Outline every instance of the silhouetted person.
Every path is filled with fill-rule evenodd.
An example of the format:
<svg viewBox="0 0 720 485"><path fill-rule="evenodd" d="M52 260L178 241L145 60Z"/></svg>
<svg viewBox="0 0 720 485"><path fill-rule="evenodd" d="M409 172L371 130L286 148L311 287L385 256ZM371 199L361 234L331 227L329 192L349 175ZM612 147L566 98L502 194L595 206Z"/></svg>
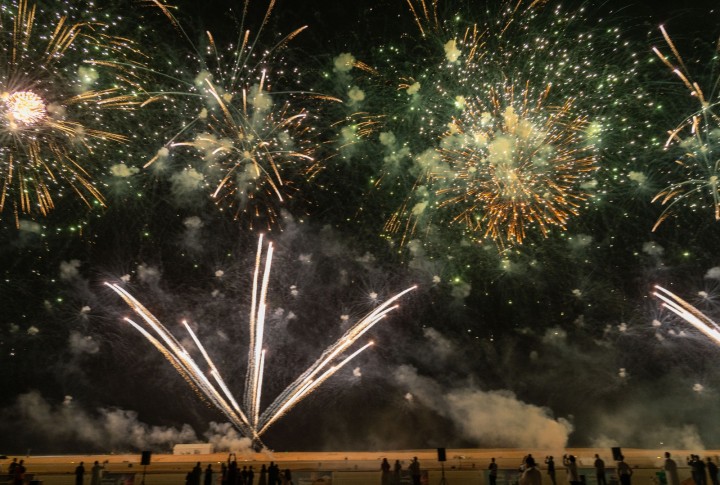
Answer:
<svg viewBox="0 0 720 485"><path fill-rule="evenodd" d="M271 461L269 466L268 469L268 485L277 485L279 478L279 470L276 464L272 461Z"/></svg>
<svg viewBox="0 0 720 485"><path fill-rule="evenodd" d="M100 485L102 477L103 468L98 461L95 461L91 470L91 485Z"/></svg>
<svg viewBox="0 0 720 485"><path fill-rule="evenodd" d="M394 466L394 475L393 479L394 485L398 485L400 484L402 469L402 465L401 465L399 460L396 460Z"/></svg>
<svg viewBox="0 0 720 485"><path fill-rule="evenodd" d="M695 484L696 485L700 485L699 469L698 464L698 457L695 455L690 455L687 460L687 464L690 468L692 478Z"/></svg>
<svg viewBox="0 0 720 485"><path fill-rule="evenodd" d="M197 462L191 473L191 481L192 485L200 485L201 483L202 472L201 463Z"/></svg>
<svg viewBox="0 0 720 485"><path fill-rule="evenodd" d="M382 481L382 485L390 485L390 477L391 479L390 470L390 465L386 458L383 458L382 462L381 463L381 469L382 475L381 479Z"/></svg>
<svg viewBox="0 0 720 485"><path fill-rule="evenodd" d="M580 483L576 461L576 458L572 455L563 455L563 464L566 469L568 482L572 485L579 485Z"/></svg>
<svg viewBox="0 0 720 485"><path fill-rule="evenodd" d="M697 454L696 456L698 471L699 485L707 485L707 481L706 468L705 464L701 458Z"/></svg>
<svg viewBox="0 0 720 485"><path fill-rule="evenodd" d="M679 485L680 483L676 462L671 458L671 454L669 452L665 452L665 460L663 465L663 469L666 477L667 485Z"/></svg>
<svg viewBox="0 0 720 485"><path fill-rule="evenodd" d="M553 456L547 456L545 460L545 464L547 465L547 473L551 480L553 485L556 485L556 478L555 465L554 461Z"/></svg>
<svg viewBox="0 0 720 485"><path fill-rule="evenodd" d="M75 469L75 484L78 485L83 485L84 481L85 468L84 467L84 462L80 462L78 466Z"/></svg>
<svg viewBox="0 0 720 485"><path fill-rule="evenodd" d="M413 457L413 459L409 466L409 470L412 478L413 485L420 485L420 480L421 474L420 465L417 457Z"/></svg>
<svg viewBox="0 0 720 485"><path fill-rule="evenodd" d="M617 474L619 478L621 485L631 485L631 479L633 472L629 465L624 461L624 456L620 454L617 464Z"/></svg>
<svg viewBox="0 0 720 485"><path fill-rule="evenodd" d="M498 471L498 467L495 461L495 458L491 458L491 461L488 467L489 473L489 485L496 485L497 475Z"/></svg>
<svg viewBox="0 0 720 485"><path fill-rule="evenodd" d="M537 469L536 464L534 458L529 454L525 459L523 464L524 468L523 472L519 480L519 485L542 485L542 476L540 470Z"/></svg>
<svg viewBox="0 0 720 485"><path fill-rule="evenodd" d="M254 480L254 471L252 465L250 465L247 471L246 476L246 482L245 480L246 485L252 485Z"/></svg>
<svg viewBox="0 0 720 485"><path fill-rule="evenodd" d="M259 474L259 476L258 485L267 485L267 469L265 464L262 464Z"/></svg>
<svg viewBox="0 0 720 485"><path fill-rule="evenodd" d="M26 469L24 465L24 460L20 460L14 468L14 475L13 479L15 485L22 485L24 481Z"/></svg>
<svg viewBox="0 0 720 485"><path fill-rule="evenodd" d="M13 458L13 460L8 466L8 476L9 474L11 478L14 476L15 470L18 465L17 460L17 458Z"/></svg>
<svg viewBox="0 0 720 485"><path fill-rule="evenodd" d="M228 485L237 485L239 478L239 471L237 465L237 460L232 460L229 466L228 473Z"/></svg>
<svg viewBox="0 0 720 485"><path fill-rule="evenodd" d="M292 479L292 475L290 469L285 469L282 476L282 485L293 485Z"/></svg>
<svg viewBox="0 0 720 485"><path fill-rule="evenodd" d="M598 454L595 454L595 459L594 464L596 475L597 485L607 485L606 479L605 468L605 462L600 458Z"/></svg>
<svg viewBox="0 0 720 485"><path fill-rule="evenodd" d="M228 475L227 477L228 471L228 465L225 464L227 463L221 463L221 485L227 485Z"/></svg>
<svg viewBox="0 0 720 485"><path fill-rule="evenodd" d="M710 479L712 485L719 485L718 476L718 466L712 461L710 457L708 457L706 466Z"/></svg>
<svg viewBox="0 0 720 485"><path fill-rule="evenodd" d="M204 485L212 485L212 483L213 473L211 464L208 464L208 465L205 470L204 479Z"/></svg>

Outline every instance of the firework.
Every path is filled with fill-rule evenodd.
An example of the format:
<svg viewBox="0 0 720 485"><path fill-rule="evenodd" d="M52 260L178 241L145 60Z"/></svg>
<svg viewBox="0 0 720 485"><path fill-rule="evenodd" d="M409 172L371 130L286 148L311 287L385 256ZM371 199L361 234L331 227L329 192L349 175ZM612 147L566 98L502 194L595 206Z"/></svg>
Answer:
<svg viewBox="0 0 720 485"><path fill-rule="evenodd" d="M240 25L240 35L233 49L219 50L211 33L207 32L207 46L204 50L194 45L179 22L161 1L149 2L160 8L189 43L194 54L191 58L199 66L184 78L165 76L178 84L164 91L151 93L146 103L171 101L174 111L182 113L182 129L168 138L164 146L146 165L165 164L172 156L184 161L183 170L193 170L199 180L195 186L206 189L219 207L232 212L235 218L245 220L251 227L260 221L269 228L277 222L279 210L297 192L299 183L312 179L322 167L315 155L315 136L308 119L310 115L306 107L312 99L328 99L318 94L302 92L296 88L301 76L298 71L287 67L280 53L290 41L307 27L302 27L283 37L270 47L261 47L262 30L272 13L275 2L270 1L260 26L254 34L246 26L249 0L245 0ZM289 82L290 90L281 90L276 86L279 81Z"/></svg>
<svg viewBox="0 0 720 485"><path fill-rule="evenodd" d="M393 296L352 325L339 340L325 350L318 360L280 394L264 411L260 413L265 356L263 344L266 310L266 299L272 260L273 248L271 242L263 254L263 236L258 241L255 265L249 323L248 361L242 407L229 389L207 351L187 323L183 322L205 363L204 371L190 354L156 317L128 292L116 284L105 283L115 292L142 318L149 330L128 318L124 319L154 345L196 391L205 397L221 411L237 429L253 440L256 444L261 445L261 437L269 427L355 357L372 345L372 341L342 359L343 354L377 323L396 308L395 302L416 287L409 288Z"/></svg>
<svg viewBox="0 0 720 485"><path fill-rule="evenodd" d="M26 0L19 0L1 10L3 54L0 58L0 178L2 185L0 196L0 214L8 207L14 212L17 225L19 213L46 215L54 207L55 201L69 188L89 206L103 203L103 198L92 177L87 161L109 142L124 142L125 136L104 129L102 108L123 108L132 105L132 98L121 93L118 87L95 89L105 59L122 57L133 51L131 43L125 39L110 36L105 25L96 22L74 21L67 15L61 16L41 10ZM122 72L114 72L121 81L131 81L131 69L127 68Z"/></svg>
<svg viewBox="0 0 720 485"><path fill-rule="evenodd" d="M597 190L596 172L601 169L611 127L620 127L626 135L624 113L643 96L633 78L638 62L625 48L619 30L590 24L582 8L571 11L546 7L539 1L503 2L498 9L491 7L449 15L440 11L438 1L407 0L417 35L405 34L413 42L407 46L401 41L378 49L377 76L367 76L368 70L352 69L365 98L353 105L358 113L377 113L364 130L355 130L356 138L377 139L373 155L378 162L372 181L374 189L390 196L399 206L386 221L383 231L403 246L420 234L437 233L447 226L459 226L462 237L478 242L491 241L501 247L520 244L529 237L549 237L554 227L559 233L566 229L570 220L583 214ZM611 150L620 157L623 146Z"/></svg>
<svg viewBox="0 0 720 485"><path fill-rule="evenodd" d="M596 168L596 156L583 138L587 123L585 116L574 114L574 101L570 98L562 106L552 107L544 106L551 86L539 95L533 96L527 84L519 94L510 86L491 91L486 98L479 98L467 107L462 117L451 126L440 152L446 165L440 165L440 171L429 172L428 177L439 198L438 207L454 214L451 221L463 223L470 231L480 233L480 238L521 244L528 231L536 228L546 237L550 226L556 226L564 229L569 218L578 215L581 202L588 196L580 186Z"/></svg>
<svg viewBox="0 0 720 485"><path fill-rule="evenodd" d="M720 345L720 327L712 320L686 301L668 290L658 285L654 286L658 290L652 294L663 302L663 306L667 308L697 329L711 339L715 344Z"/></svg>
<svg viewBox="0 0 720 485"><path fill-rule="evenodd" d="M657 193L652 200L666 206L654 226L653 232L681 206L692 211L708 208L712 210L716 221L720 220L720 194L718 185L720 174L720 121L718 89L720 85L720 76L710 84L710 90L706 93L698 82L694 80L677 48L663 26L659 27L672 55L666 55L654 46L653 51L661 60L682 82L699 105L699 109L669 132L665 147L675 147L681 152L675 161L682 173L683 180L674 183ZM715 48L714 67L718 65L717 60L720 53L720 38Z"/></svg>

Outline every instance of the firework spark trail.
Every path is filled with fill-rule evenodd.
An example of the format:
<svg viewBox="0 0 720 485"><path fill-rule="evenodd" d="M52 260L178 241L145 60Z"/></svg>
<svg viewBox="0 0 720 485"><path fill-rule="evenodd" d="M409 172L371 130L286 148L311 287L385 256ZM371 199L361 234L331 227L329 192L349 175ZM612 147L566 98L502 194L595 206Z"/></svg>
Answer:
<svg viewBox="0 0 720 485"><path fill-rule="evenodd" d="M258 439L247 419L232 398L233 408L228 403L206 377L186 350L177 340L143 305L127 292L116 284L105 283L112 289L135 311L162 340L162 342L157 339L135 322L128 318L125 319L155 346L187 381L227 416L236 428L244 432L248 436ZM227 396L231 395L214 366L210 361L211 373ZM194 333L186 326L194 338Z"/></svg>
<svg viewBox="0 0 720 485"><path fill-rule="evenodd" d="M692 305L668 290L656 284L655 288L659 291L653 292L653 295L662 301L664 306L683 319L692 325L711 339L718 345L720 345L720 327L715 322L705 315Z"/></svg>
<svg viewBox="0 0 720 485"><path fill-rule="evenodd" d="M720 222L720 115L716 111L720 101L714 88L707 97L699 83L693 79L678 49L664 27L660 26L663 37L678 65L674 64L672 59L656 47L651 48L657 57L677 76L689 91L692 98L696 99L700 106L699 110L688 117L676 127L668 132L668 137L665 145L666 149L674 145L678 146L684 151L675 161L676 166L683 167L685 179L671 184L653 197L652 202L658 202L665 207L652 229L654 232L669 217L674 214L679 205L687 205L690 210L705 206L705 200L709 197L715 220ZM710 85L720 86L719 78ZM716 49L720 49L720 40ZM688 131L688 136L682 136Z"/></svg>
<svg viewBox="0 0 720 485"><path fill-rule="evenodd" d="M249 325L250 329L250 339L248 349L248 366L245 391L245 405L249 415L253 420L253 425L257 427L257 417L262 384L261 375L263 364L262 350L265 320L266 299L273 253L273 245L269 242L265 257L265 266L259 294L257 283L262 257L263 234L259 238L253 282L253 292Z"/></svg>
<svg viewBox="0 0 720 485"><path fill-rule="evenodd" d="M355 324L335 343L326 349L318 360L314 363L299 377L279 395L263 414L260 421L263 430L267 429L277 418L281 412L285 412L291 408L290 403L296 403L309 394L316 386L311 385L314 377L320 372L324 370L329 363L342 352L357 341L360 337L390 312L398 307L389 305L417 287L411 287L397 294L379 306Z"/></svg>
<svg viewBox="0 0 720 485"><path fill-rule="evenodd" d="M264 433L274 422L280 418L299 402L312 392L335 373L354 358L368 348L375 344L371 341L350 355L339 363L329 368L321 375L317 378L312 380L306 380L302 386L298 389L273 412L262 425L258 434Z"/></svg>
<svg viewBox="0 0 720 485"><path fill-rule="evenodd" d="M262 445L260 438L268 428L354 358L372 345L372 341L333 365L338 357L376 324L399 306L394 302L417 287L409 288L391 297L358 321L339 339L324 351L318 360L290 385L260 414L260 410L266 351L262 348L264 332L267 294L273 251L271 242L263 256L263 236L259 238L255 262L251 306L249 318L250 332L248 351L248 363L243 400L245 412L235 399L207 351L186 321L182 322L206 363L211 377L217 382L217 387L210 381L194 359L165 326L128 292L116 284L104 283L118 294L128 305L157 335L159 339L129 318L125 319L159 350L185 380L225 414L234 426L257 444ZM260 280L260 269L263 268L263 276Z"/></svg>

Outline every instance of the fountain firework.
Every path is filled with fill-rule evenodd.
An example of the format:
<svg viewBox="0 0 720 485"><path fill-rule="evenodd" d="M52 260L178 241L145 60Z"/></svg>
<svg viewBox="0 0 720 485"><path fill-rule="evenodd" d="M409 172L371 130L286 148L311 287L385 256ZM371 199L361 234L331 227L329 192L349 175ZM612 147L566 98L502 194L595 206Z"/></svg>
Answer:
<svg viewBox="0 0 720 485"><path fill-rule="evenodd" d="M224 414L237 429L253 440L257 446L262 446L261 436L278 420L351 360L372 345L372 340L340 361L342 354L370 329L398 306L392 304L415 287L410 287L388 299L351 326L340 339L326 349L316 361L281 393L264 411L260 413L265 356L263 340L266 312L266 299L271 269L273 250L271 242L263 252L263 236L261 235L257 246L249 322L248 360L242 406L238 403L206 350L185 320L183 324L204 359L207 369L203 370L198 363L183 346L155 316L128 292L117 284L104 283L122 298L145 323L152 332L129 318L124 318L161 352L187 382L204 396Z"/></svg>

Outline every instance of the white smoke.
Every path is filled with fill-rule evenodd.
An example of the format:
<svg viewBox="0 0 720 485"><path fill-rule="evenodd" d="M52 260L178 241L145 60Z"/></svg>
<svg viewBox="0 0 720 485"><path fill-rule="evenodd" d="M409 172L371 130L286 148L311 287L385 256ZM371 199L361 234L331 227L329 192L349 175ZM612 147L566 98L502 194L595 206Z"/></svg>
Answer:
<svg viewBox="0 0 720 485"><path fill-rule="evenodd" d="M456 63L461 54L461 50L457 49L457 44L455 39L445 42L444 47L445 55L449 63Z"/></svg>
<svg viewBox="0 0 720 485"><path fill-rule="evenodd" d="M69 338L69 346L71 353L77 355L86 353L91 354L96 354L99 350L99 344L89 336L84 336L76 331L71 331Z"/></svg>
<svg viewBox="0 0 720 485"><path fill-rule="evenodd" d="M580 250L588 247L592 243L593 239L591 235L583 234L577 234L568 238L568 244L572 250Z"/></svg>
<svg viewBox="0 0 720 485"><path fill-rule="evenodd" d="M158 283L160 279L161 275L160 271L156 267L150 266L144 264L140 264L137 268L138 279L142 282L149 285L154 285Z"/></svg>
<svg viewBox="0 0 720 485"><path fill-rule="evenodd" d="M418 82L416 82L412 84L406 89L407 94L412 96L413 95L417 94L421 88L421 84Z"/></svg>
<svg viewBox="0 0 720 485"><path fill-rule="evenodd" d="M34 233L39 235L42 231L42 227L39 223L32 221L24 219L20 219L19 222L18 228L20 231Z"/></svg>
<svg viewBox="0 0 720 485"><path fill-rule="evenodd" d="M457 350L451 341L445 337L439 332L433 328L424 328L423 333L426 339L430 341L432 350L441 358L448 358L455 354Z"/></svg>
<svg viewBox="0 0 720 485"><path fill-rule="evenodd" d="M140 169L136 167L129 167L124 163L120 163L111 166L110 169L112 175L116 177L122 178L126 178L139 173Z"/></svg>
<svg viewBox="0 0 720 485"><path fill-rule="evenodd" d="M664 248L655 242L654 241L644 242L642 250L647 254L654 257L661 257L664 253Z"/></svg>
<svg viewBox="0 0 720 485"><path fill-rule="evenodd" d="M181 197L194 193L202 187L204 183L204 175L193 168L187 168L182 171L173 174L170 179L172 186L173 192L176 196Z"/></svg>
<svg viewBox="0 0 720 485"><path fill-rule="evenodd" d="M464 438L476 441L478 444L491 443L497 447L516 448L561 449L566 447L573 426L566 420L553 418L549 410L520 401L511 391L484 391L471 386L464 388L446 388L434 380L419 375L414 367L405 365L396 369L393 375L398 384L411 390L414 399L452 421Z"/></svg>
<svg viewBox="0 0 720 485"><path fill-rule="evenodd" d="M365 99L365 94L358 86L353 86L349 89L348 94L349 102L347 103L351 106L355 106Z"/></svg>
<svg viewBox="0 0 720 485"><path fill-rule="evenodd" d="M355 59L353 55L349 53L342 53L334 58L334 71L341 73L347 73L354 67Z"/></svg>
<svg viewBox="0 0 720 485"><path fill-rule="evenodd" d="M639 185L643 185L647 181L647 177L644 173L635 171L630 171L628 174L628 178L632 181Z"/></svg>
<svg viewBox="0 0 720 485"><path fill-rule="evenodd" d="M704 277L706 279L713 279L720 280L720 266L716 266L709 269L707 271Z"/></svg>
<svg viewBox="0 0 720 485"><path fill-rule="evenodd" d="M59 276L61 280L66 281L72 280L79 277L79 268L81 264L79 260L75 259L68 261L62 261L60 264L60 274Z"/></svg>
<svg viewBox="0 0 720 485"><path fill-rule="evenodd" d="M189 425L183 425L181 429L161 426L151 426L139 421L135 412L119 409L110 409L100 408L94 416L75 405L71 397L67 396L63 404L58 406L51 405L35 390L18 397L15 407L21 416L22 424L47 439L75 439L107 450L132 449L168 450L176 443L192 442L197 440L195 433Z"/></svg>
<svg viewBox="0 0 720 485"><path fill-rule="evenodd" d="M416 164L424 171L432 173L441 173L445 171L446 166L437 150L430 148L415 157Z"/></svg>
<svg viewBox="0 0 720 485"><path fill-rule="evenodd" d="M252 440L239 434L237 430L229 423L222 423L210 422L209 429L204 433L204 437L212 444L215 451L226 451L250 455L254 452L252 448Z"/></svg>

